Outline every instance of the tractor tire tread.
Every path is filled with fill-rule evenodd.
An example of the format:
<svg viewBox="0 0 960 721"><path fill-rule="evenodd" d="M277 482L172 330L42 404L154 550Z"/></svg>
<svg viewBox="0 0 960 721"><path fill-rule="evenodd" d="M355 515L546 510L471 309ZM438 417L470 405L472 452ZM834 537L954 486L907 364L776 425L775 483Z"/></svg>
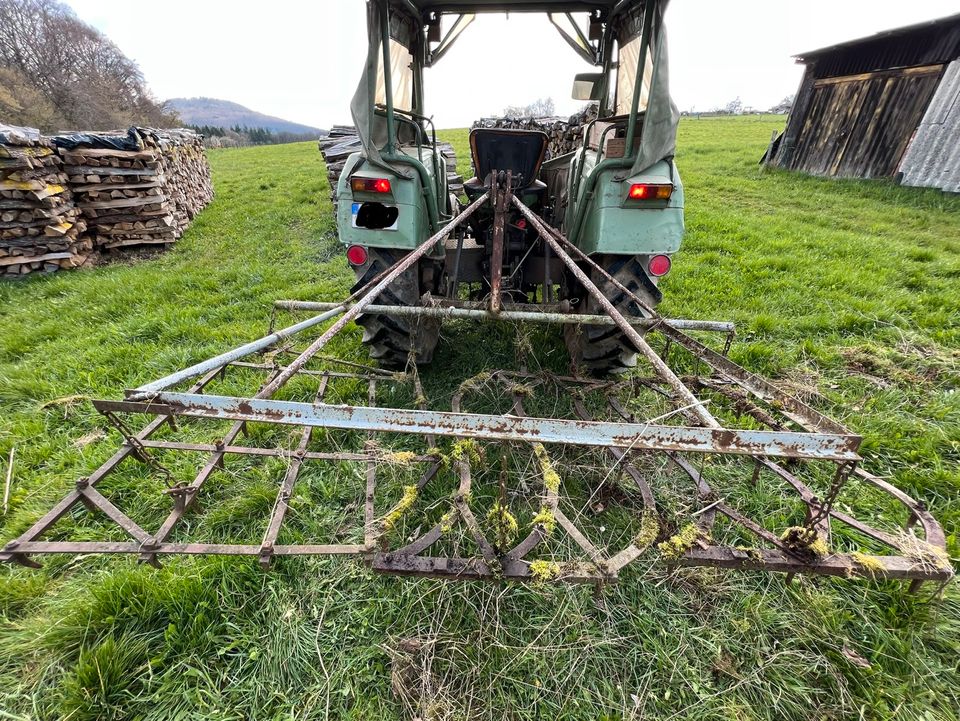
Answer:
<svg viewBox="0 0 960 721"><path fill-rule="evenodd" d="M619 329L614 326L565 325L564 338L573 366L593 376L600 377L625 373L636 366L637 352L633 345ZM654 307L658 300L648 288L649 283L639 259L634 256L609 255L599 258L598 262L605 270L633 293ZM592 280L618 310L625 316L642 316L639 306L628 296L594 270L591 276ZM577 307L578 313L603 315L603 311L595 300L585 293Z"/></svg>
<svg viewBox="0 0 960 721"><path fill-rule="evenodd" d="M402 370L407 366L413 346L417 364L430 364L439 338L439 323L430 320L371 314L363 314L357 318L357 323L363 327L362 343L367 347L369 356L381 367L392 370ZM416 267L406 272L392 285L385 289L376 302L385 305L415 306L420 304L418 271ZM368 252L369 264L352 290L360 288L399 260L403 253L386 249L369 248Z"/></svg>

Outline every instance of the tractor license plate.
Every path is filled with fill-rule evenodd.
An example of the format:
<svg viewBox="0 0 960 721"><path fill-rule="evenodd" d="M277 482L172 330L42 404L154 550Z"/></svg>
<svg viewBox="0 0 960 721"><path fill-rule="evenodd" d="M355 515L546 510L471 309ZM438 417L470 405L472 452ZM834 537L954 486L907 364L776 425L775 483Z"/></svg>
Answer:
<svg viewBox="0 0 960 721"><path fill-rule="evenodd" d="M370 227L358 225L357 220L362 203L354 202L351 209L351 217L352 227L369 230ZM380 228L376 228L377 230L392 231L398 230L399 213L399 209L392 224L388 226ZM383 207L387 209L392 209L397 208L397 206L385 205Z"/></svg>

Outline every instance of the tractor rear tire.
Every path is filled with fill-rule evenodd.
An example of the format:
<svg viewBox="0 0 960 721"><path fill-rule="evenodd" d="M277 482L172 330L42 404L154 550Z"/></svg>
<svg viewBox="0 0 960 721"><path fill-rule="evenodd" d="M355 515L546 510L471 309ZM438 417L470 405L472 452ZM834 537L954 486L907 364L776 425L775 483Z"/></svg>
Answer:
<svg viewBox="0 0 960 721"><path fill-rule="evenodd" d="M595 377L625 373L636 366L637 351L632 343L616 326L576 325L564 325L564 339L574 368L584 371ZM659 302L660 294L647 276L639 258L632 256L607 255L594 258L600 266L635 295L653 308ZM644 315L635 301L593 268L590 278L624 317L640 317ZM577 307L577 313L591 315L605 315L599 303L581 287L581 299Z"/></svg>
<svg viewBox="0 0 960 721"><path fill-rule="evenodd" d="M362 343L367 346L370 358L386 369L402 370L407 366L412 348L417 364L425 365L430 363L439 338L440 322L435 319L392 316L377 314L362 314L356 322L364 328ZM420 306L420 270L415 266L405 272L381 293L373 303L383 305ZM403 253L396 250L368 248L368 264L364 272L352 289L354 292L401 259Z"/></svg>

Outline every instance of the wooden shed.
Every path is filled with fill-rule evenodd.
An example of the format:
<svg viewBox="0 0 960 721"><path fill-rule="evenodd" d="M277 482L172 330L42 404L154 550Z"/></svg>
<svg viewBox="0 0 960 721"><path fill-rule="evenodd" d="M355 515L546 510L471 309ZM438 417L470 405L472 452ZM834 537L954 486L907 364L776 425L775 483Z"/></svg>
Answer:
<svg viewBox="0 0 960 721"><path fill-rule="evenodd" d="M898 176L906 153L952 62L960 58L960 19L957 15L884 32L868 37L800 54L795 58L806 67L786 129L779 142L772 162L779 167L825 176L872 178ZM947 103L951 113L960 114L960 103Z"/></svg>

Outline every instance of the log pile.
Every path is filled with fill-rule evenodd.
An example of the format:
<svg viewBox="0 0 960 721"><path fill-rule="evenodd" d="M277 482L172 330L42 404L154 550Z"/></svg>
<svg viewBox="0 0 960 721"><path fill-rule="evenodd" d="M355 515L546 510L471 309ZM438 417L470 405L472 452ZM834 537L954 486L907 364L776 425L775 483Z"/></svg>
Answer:
<svg viewBox="0 0 960 721"><path fill-rule="evenodd" d="M330 188L330 196L336 213L337 203L337 186L347 159L351 154L361 150L360 140L353 126L334 125L327 136L317 142L327 168L327 175Z"/></svg>
<svg viewBox="0 0 960 721"><path fill-rule="evenodd" d="M438 142L437 146L445 162L448 188L449 192L459 196L463 194L464 179L459 173L457 169L457 162L455 150L451 144L446 142Z"/></svg>
<svg viewBox="0 0 960 721"><path fill-rule="evenodd" d="M85 226L62 171L61 162L51 142L34 129L0 125L0 277L19 277L35 271L48 272L80 266L85 262L92 247L91 241L83 235Z"/></svg>
<svg viewBox="0 0 960 721"><path fill-rule="evenodd" d="M575 151L582 146L585 126L597 117L597 105L590 104L582 111L568 118L553 117L545 118L483 118L473 123L473 128L495 128L529 130L537 130L546 133L549 139L548 150L550 159Z"/></svg>
<svg viewBox="0 0 960 721"><path fill-rule="evenodd" d="M141 130L147 145L158 149L160 169L165 180L165 190L174 207L174 215L179 237L198 213L213 200L212 179L202 136L188 129L164 130Z"/></svg>
<svg viewBox="0 0 960 721"><path fill-rule="evenodd" d="M47 138L34 129L0 125L0 277L20 276L35 271L49 272L63 268L77 267L88 261L94 251L144 245L169 244L180 238L192 219L213 197L212 183L201 135L189 130L160 130L140 128L104 133L67 133Z"/></svg>
<svg viewBox="0 0 960 721"><path fill-rule="evenodd" d="M354 126L334 125L327 136L318 140L318 146L326 165L332 201L335 209L337 205L337 185L347 160L350 155L361 150L361 143ZM437 145L444 160L449 191L459 196L463 191L463 179L457 172L455 151L449 143L438 142Z"/></svg>
<svg viewBox="0 0 960 721"><path fill-rule="evenodd" d="M191 220L212 198L212 187L201 136L188 130L166 131L132 128L125 132L60 135L55 138L77 205L83 213L97 249L113 249L130 246L168 244L180 238Z"/></svg>

